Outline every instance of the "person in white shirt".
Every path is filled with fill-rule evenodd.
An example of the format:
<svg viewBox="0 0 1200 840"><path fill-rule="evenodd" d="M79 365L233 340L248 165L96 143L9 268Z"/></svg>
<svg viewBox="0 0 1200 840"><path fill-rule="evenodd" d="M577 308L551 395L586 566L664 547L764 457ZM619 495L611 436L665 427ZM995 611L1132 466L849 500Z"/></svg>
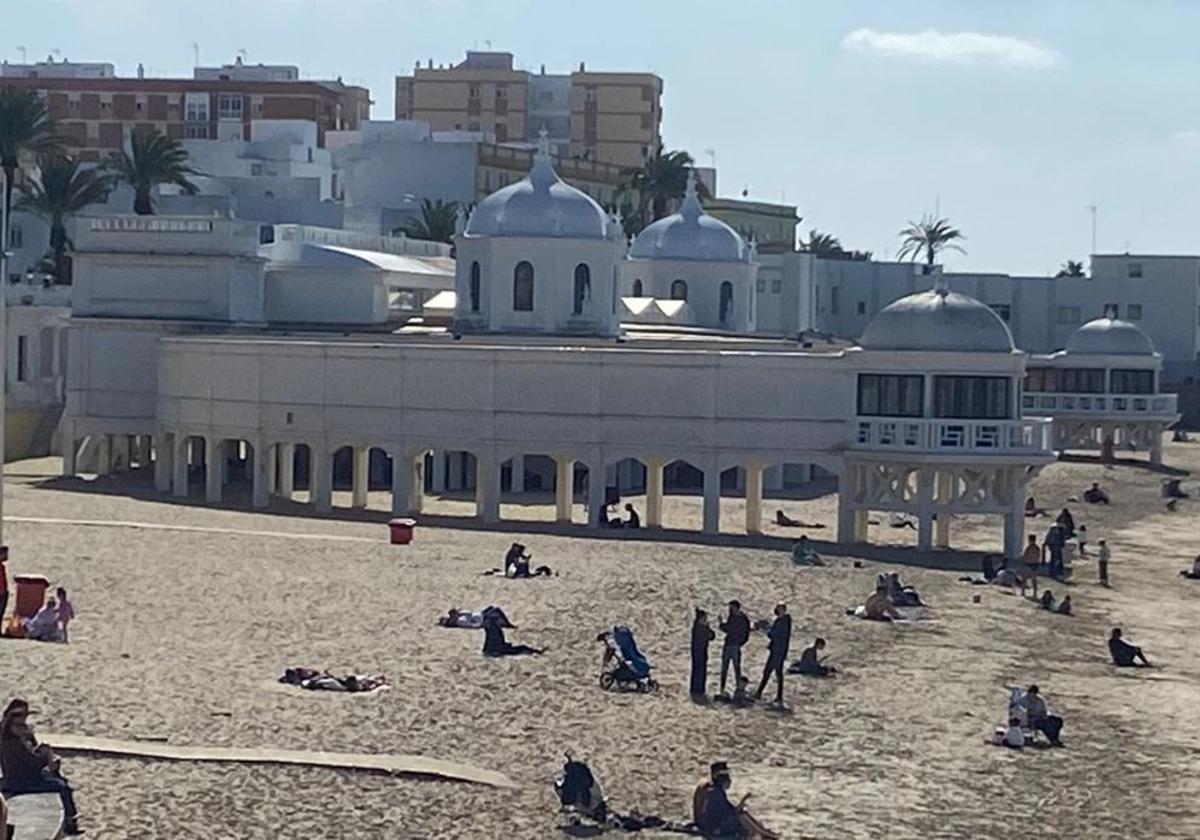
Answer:
<svg viewBox="0 0 1200 840"><path fill-rule="evenodd" d="M1099 582L1105 586L1109 586L1108 570L1109 562L1111 558L1111 550L1107 545L1105 540L1101 539L1098 543L1099 547L1098 552L1098 562Z"/></svg>

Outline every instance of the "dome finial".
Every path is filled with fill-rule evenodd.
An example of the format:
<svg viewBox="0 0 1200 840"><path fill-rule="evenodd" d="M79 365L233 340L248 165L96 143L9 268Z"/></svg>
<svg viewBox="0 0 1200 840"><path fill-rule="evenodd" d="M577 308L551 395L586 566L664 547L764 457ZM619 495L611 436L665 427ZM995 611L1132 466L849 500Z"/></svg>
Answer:
<svg viewBox="0 0 1200 840"><path fill-rule="evenodd" d="M549 133L544 124L538 133L539 137L536 151L533 158L533 164L530 174L530 179L535 188L539 190L548 190L558 179L554 170L550 150Z"/></svg>
<svg viewBox="0 0 1200 840"><path fill-rule="evenodd" d="M537 155L548 159L550 155L549 133L544 124L539 130L538 134Z"/></svg>
<svg viewBox="0 0 1200 840"><path fill-rule="evenodd" d="M680 209L680 216L689 221L695 221L702 213L702 208L699 200L696 182L696 173L694 167L689 167L687 173L687 179L684 196Z"/></svg>
<svg viewBox="0 0 1200 840"><path fill-rule="evenodd" d="M934 275L933 286L933 291L937 294L944 298L949 294L950 290L948 284L948 279L943 273L939 272Z"/></svg>

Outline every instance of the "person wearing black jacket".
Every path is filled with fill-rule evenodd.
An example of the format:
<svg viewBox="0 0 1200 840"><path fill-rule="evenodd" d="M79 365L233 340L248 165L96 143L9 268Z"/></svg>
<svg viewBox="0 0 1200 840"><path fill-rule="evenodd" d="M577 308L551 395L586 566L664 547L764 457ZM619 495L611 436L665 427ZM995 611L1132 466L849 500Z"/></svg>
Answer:
<svg viewBox="0 0 1200 840"><path fill-rule="evenodd" d="M768 632L769 642L769 651L761 682L756 694L756 700L760 700L773 673L776 677L777 689L775 705L783 706L783 692L784 670L788 654L792 629L792 621L785 604L778 604L774 609L775 618Z"/></svg>
<svg viewBox="0 0 1200 840"><path fill-rule="evenodd" d="M709 625L706 611L696 608L691 635L691 659L690 694L694 697L702 697L706 695L707 664L709 643L715 638L715 634Z"/></svg>
<svg viewBox="0 0 1200 840"><path fill-rule="evenodd" d="M46 746L38 743L28 724L29 705L24 699L14 699L6 707L0 720L0 772L4 773L0 789L4 794L41 793L58 793L64 813L63 835L74 836L84 833L78 825L78 817L72 789L62 774L58 757Z"/></svg>
<svg viewBox="0 0 1200 840"><path fill-rule="evenodd" d="M721 656L720 681L720 694L725 695L728 670L731 663L734 669L736 686L742 678L741 657L742 648L749 638L751 629L749 619L741 609L739 601L731 600L728 605L729 610L727 618L719 623L720 628L725 635Z"/></svg>

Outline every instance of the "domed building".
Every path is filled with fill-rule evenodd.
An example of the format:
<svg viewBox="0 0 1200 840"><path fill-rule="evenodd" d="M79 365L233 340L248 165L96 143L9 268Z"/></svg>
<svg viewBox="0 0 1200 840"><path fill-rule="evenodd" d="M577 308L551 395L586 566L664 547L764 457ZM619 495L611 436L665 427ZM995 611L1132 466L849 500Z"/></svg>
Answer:
<svg viewBox="0 0 1200 840"><path fill-rule="evenodd" d="M757 268L755 247L728 225L704 212L697 194L694 171L690 171L686 190L679 212L653 222L634 238L627 258L620 267L622 295L631 298L678 302L668 311L678 323L737 332L752 332L755 327L755 303Z"/></svg>
<svg viewBox="0 0 1200 840"><path fill-rule="evenodd" d="M990 514L1003 516L1005 552L1011 557L1019 553L1024 532L1023 513L1024 491L1032 471L1054 459L1049 447L1049 420L1021 417L1019 396L1026 356L1015 348L1008 327L989 307L969 296L949 292L940 276L933 290L912 294L889 304L867 325L854 356L854 404L848 408L853 428L839 495L839 541L866 541L868 513L886 510L898 524L913 523L920 548L948 547L953 514Z"/></svg>
<svg viewBox="0 0 1200 840"><path fill-rule="evenodd" d="M1055 447L1060 450L1099 451L1109 460L1117 449L1147 453L1151 463L1160 464L1162 431L1179 420L1176 395L1160 393L1162 359L1148 336L1134 323L1106 317L1085 323L1068 338L1064 349L1053 354L1032 356L1024 385L1023 411L1053 417Z"/></svg>
<svg viewBox="0 0 1200 840"><path fill-rule="evenodd" d="M528 177L488 195L474 209L456 234L456 333L485 332L563 334L607 336L616 334L616 267L625 250L620 226L591 197L562 181L553 169L546 137L542 137Z"/></svg>

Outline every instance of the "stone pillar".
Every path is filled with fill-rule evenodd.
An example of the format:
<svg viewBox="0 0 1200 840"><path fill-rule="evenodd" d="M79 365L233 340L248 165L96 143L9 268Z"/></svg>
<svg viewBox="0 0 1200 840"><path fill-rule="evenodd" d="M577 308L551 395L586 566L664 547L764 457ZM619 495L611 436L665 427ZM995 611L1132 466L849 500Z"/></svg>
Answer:
<svg viewBox="0 0 1200 840"><path fill-rule="evenodd" d="M423 452L415 458L408 458L402 461L410 474L410 481L409 512L414 514L419 513L423 510L423 506L425 494L425 453Z"/></svg>
<svg viewBox="0 0 1200 840"><path fill-rule="evenodd" d="M574 468L575 461L565 456L555 456L555 488L556 522L563 523L570 523L572 519Z"/></svg>
<svg viewBox="0 0 1200 840"><path fill-rule="evenodd" d="M500 521L499 465L492 456L475 453L476 463L475 485L476 503L476 515L486 524L492 524Z"/></svg>
<svg viewBox="0 0 1200 840"><path fill-rule="evenodd" d="M432 474L430 478L431 484L430 489L432 493L440 495L446 491L447 487L447 455L445 451L436 449L432 451L431 458Z"/></svg>
<svg viewBox="0 0 1200 840"><path fill-rule="evenodd" d="M333 473L332 456L323 445L310 445L309 483L310 489L310 498L316 513L328 513L332 511L332 493Z"/></svg>
<svg viewBox="0 0 1200 840"><path fill-rule="evenodd" d="M754 463L745 466L744 470L745 482L745 515L746 519L745 528L747 534L760 534L762 530L762 499L764 467L760 464Z"/></svg>
<svg viewBox="0 0 1200 840"><path fill-rule="evenodd" d="M206 459L206 501L211 504L221 502L223 485L225 476L226 454L224 443L221 439L209 437L206 441L205 449Z"/></svg>
<svg viewBox="0 0 1200 840"><path fill-rule="evenodd" d="M156 491L163 493L171 491L172 475L172 466L174 450L173 438L166 431L160 430L154 438L154 478Z"/></svg>
<svg viewBox="0 0 1200 840"><path fill-rule="evenodd" d="M1162 462L1162 441L1164 430L1162 425L1156 423L1148 425L1147 431L1150 436L1150 445L1149 450L1150 464L1154 466L1161 466Z"/></svg>
<svg viewBox="0 0 1200 840"><path fill-rule="evenodd" d="M73 421L63 420L61 424L60 435L60 446L62 454L62 468L61 472L63 477L75 477L77 473L77 458L78 450L75 425Z"/></svg>
<svg viewBox="0 0 1200 840"><path fill-rule="evenodd" d="M270 491L271 459L267 452L271 447L260 439L254 443L251 455L252 507L260 509L269 507Z"/></svg>
<svg viewBox="0 0 1200 840"><path fill-rule="evenodd" d="M366 509L368 502L369 480L369 459L370 449L365 446L353 446L351 450L352 458L352 492L351 507L355 509Z"/></svg>
<svg viewBox="0 0 1200 840"><path fill-rule="evenodd" d="M1012 471L1010 509L1004 516L1004 531L1003 540L1005 557L1011 562L1018 561L1024 548L1025 538L1025 528L1024 501L1027 489L1023 468L1017 468Z"/></svg>
<svg viewBox="0 0 1200 840"><path fill-rule="evenodd" d="M839 491L838 506L837 539L840 544L851 544L859 542L857 530L857 510L851 506L849 495Z"/></svg>
<svg viewBox="0 0 1200 840"><path fill-rule="evenodd" d="M935 544L938 548L949 549L950 541L950 535L951 515L946 508L950 502L953 476L946 468L937 472L937 496L939 509L935 526Z"/></svg>
<svg viewBox="0 0 1200 840"><path fill-rule="evenodd" d="M588 466L587 515L587 524L589 528L595 528L600 526L601 514L605 507L606 483L606 471L600 458L594 457Z"/></svg>
<svg viewBox="0 0 1200 840"><path fill-rule="evenodd" d="M863 544L868 542L869 530L869 511L865 509L855 509L854 511L853 542Z"/></svg>
<svg viewBox="0 0 1200 840"><path fill-rule="evenodd" d="M665 464L664 460L656 458L646 460L646 527L662 528L663 504L663 473Z"/></svg>
<svg viewBox="0 0 1200 840"><path fill-rule="evenodd" d="M187 435L177 431L174 435L171 445L173 454L172 462L172 494L176 497L187 497L189 492L189 439Z"/></svg>
<svg viewBox="0 0 1200 840"><path fill-rule="evenodd" d="M930 467L923 467L918 470L918 548L922 551L928 551L932 549L933 525L932 517L933 509L933 494L934 470Z"/></svg>
<svg viewBox="0 0 1200 840"><path fill-rule="evenodd" d="M525 478L524 455L516 455L511 459L510 480L510 492L517 494L523 493L525 489Z"/></svg>
<svg viewBox="0 0 1200 840"><path fill-rule="evenodd" d="M721 472L718 465L714 460L703 473L702 532L706 534L715 534L720 532L720 516Z"/></svg>
<svg viewBox="0 0 1200 840"><path fill-rule="evenodd" d="M292 501L294 492L295 460L295 443L280 443L278 447L279 476L277 489L277 493L283 500Z"/></svg>
<svg viewBox="0 0 1200 840"><path fill-rule="evenodd" d="M411 513L410 502L413 486L414 471L411 467L403 450L398 448L391 453L392 465L391 491L392 495L392 513L396 516L403 516Z"/></svg>
<svg viewBox="0 0 1200 840"><path fill-rule="evenodd" d="M267 480L268 493L272 495L276 494L278 490L279 471L278 458L279 446L273 444L266 447L267 472L268 482Z"/></svg>
<svg viewBox="0 0 1200 840"><path fill-rule="evenodd" d="M107 434L95 435L96 445L96 458L97 464L96 471L98 475L109 475L112 471L112 449L111 436Z"/></svg>

